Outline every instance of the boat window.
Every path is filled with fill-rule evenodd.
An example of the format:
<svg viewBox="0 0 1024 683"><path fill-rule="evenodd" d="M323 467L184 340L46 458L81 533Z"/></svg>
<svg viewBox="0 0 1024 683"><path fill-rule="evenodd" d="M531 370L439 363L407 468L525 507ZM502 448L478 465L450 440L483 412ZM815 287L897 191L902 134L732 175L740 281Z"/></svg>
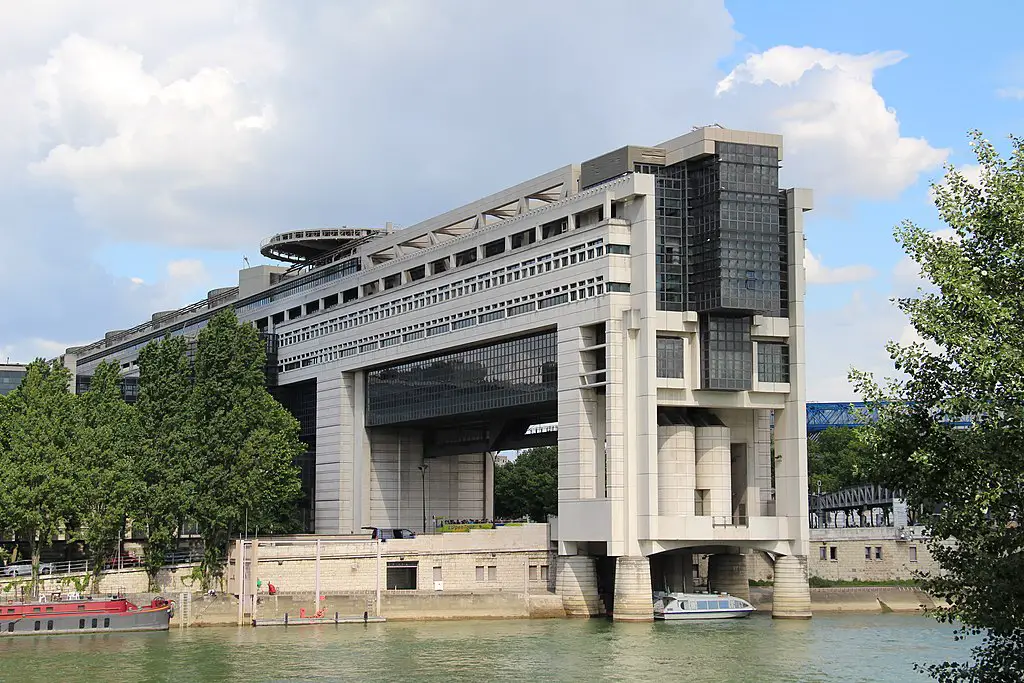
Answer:
<svg viewBox="0 0 1024 683"><path fill-rule="evenodd" d="M79 627L80 629L84 629L85 627L86 620L83 618L79 620Z"/></svg>
<svg viewBox="0 0 1024 683"><path fill-rule="evenodd" d="M97 624L98 622L96 618L93 618L91 621L91 628L97 628Z"/></svg>
<svg viewBox="0 0 1024 683"><path fill-rule="evenodd" d="M719 608L724 609L729 609L730 605L730 601L726 600L723 600L719 601Z"/></svg>
<svg viewBox="0 0 1024 683"><path fill-rule="evenodd" d="M41 611L39 607L34 607L33 609L33 613L37 613Z"/></svg>
<svg viewBox="0 0 1024 683"><path fill-rule="evenodd" d="M52 612L53 612L54 608L52 607L46 607L45 610L47 613Z"/></svg>
<svg viewBox="0 0 1024 683"><path fill-rule="evenodd" d="M85 611L85 606L84 604L80 604L79 606L78 604L78 611Z"/></svg>
<svg viewBox="0 0 1024 683"><path fill-rule="evenodd" d="M697 609L696 602L692 601L687 601L686 600L684 609L690 611L696 610Z"/></svg>
<svg viewBox="0 0 1024 683"><path fill-rule="evenodd" d="M53 624L54 624L53 620L48 620L47 623L47 630L53 630Z"/></svg>
<svg viewBox="0 0 1024 683"><path fill-rule="evenodd" d="M701 610L707 610L708 608L708 601L704 600L700 600L702 601L698 601L698 609Z"/></svg>
<svg viewBox="0 0 1024 683"><path fill-rule="evenodd" d="M104 618L104 625L103 623L104 628L108 628L110 623L110 619L108 618Z"/></svg>
<svg viewBox="0 0 1024 683"><path fill-rule="evenodd" d="M39 629L40 631L40 626L41 622L37 620L34 623L34 630L38 631Z"/></svg>

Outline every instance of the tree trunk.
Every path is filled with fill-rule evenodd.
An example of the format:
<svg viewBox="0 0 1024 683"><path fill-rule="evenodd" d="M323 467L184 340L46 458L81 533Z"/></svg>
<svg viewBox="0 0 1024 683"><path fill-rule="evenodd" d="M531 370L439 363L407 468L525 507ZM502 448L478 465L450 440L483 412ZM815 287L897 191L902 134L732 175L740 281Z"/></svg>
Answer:
<svg viewBox="0 0 1024 683"><path fill-rule="evenodd" d="M39 569L41 546L36 537L37 531L33 529L29 536L30 553L32 566L31 581L31 587L34 596L38 594L39 578Z"/></svg>

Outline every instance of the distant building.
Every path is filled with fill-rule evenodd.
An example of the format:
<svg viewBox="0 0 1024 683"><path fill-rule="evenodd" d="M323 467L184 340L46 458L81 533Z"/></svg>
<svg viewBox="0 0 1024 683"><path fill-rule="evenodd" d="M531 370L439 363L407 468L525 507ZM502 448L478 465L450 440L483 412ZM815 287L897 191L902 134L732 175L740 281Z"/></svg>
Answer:
<svg viewBox="0 0 1024 683"><path fill-rule="evenodd" d="M510 458L508 456L500 455L494 455L494 466L498 467L506 465L510 462Z"/></svg>
<svg viewBox="0 0 1024 683"><path fill-rule="evenodd" d="M0 364L0 395L5 395L17 388L20 384L26 373L26 366L19 364Z"/></svg>

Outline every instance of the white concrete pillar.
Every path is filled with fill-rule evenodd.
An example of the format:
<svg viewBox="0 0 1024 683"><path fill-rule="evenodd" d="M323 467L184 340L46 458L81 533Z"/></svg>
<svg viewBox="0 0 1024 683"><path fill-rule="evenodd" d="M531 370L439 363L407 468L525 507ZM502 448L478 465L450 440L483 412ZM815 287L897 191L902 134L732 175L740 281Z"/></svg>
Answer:
<svg viewBox="0 0 1024 683"><path fill-rule="evenodd" d="M771 445L771 411L767 409L755 410L754 441L755 483L758 490L758 497L759 505L756 512L752 506L750 514L758 514L762 516L775 516L774 490L772 482Z"/></svg>
<svg viewBox="0 0 1024 683"><path fill-rule="evenodd" d="M731 460L730 429L724 426L709 426L695 428L695 467L696 489L705 492L703 516L726 517L731 518Z"/></svg>
<svg viewBox="0 0 1024 683"><path fill-rule="evenodd" d="M729 554L719 553L709 556L708 578L710 590L714 592L723 592L749 601L750 596L747 570L746 555L742 554Z"/></svg>
<svg viewBox="0 0 1024 683"><path fill-rule="evenodd" d="M650 562L646 556L623 556L616 559L616 568L613 607L613 620L618 621L653 621L653 603Z"/></svg>
<svg viewBox="0 0 1024 683"><path fill-rule="evenodd" d="M808 619L812 617L811 604L807 573L807 556L782 556L776 560L774 568L774 581L772 614L773 618L787 618Z"/></svg>
<svg viewBox="0 0 1024 683"><path fill-rule="evenodd" d="M695 428L688 425L667 425L658 427L658 514L664 516L690 516L694 515L695 463Z"/></svg>
<svg viewBox="0 0 1024 683"><path fill-rule="evenodd" d="M596 569L596 558L584 555L557 556L556 591L561 598L566 615L570 617L594 617L603 613L598 591Z"/></svg>

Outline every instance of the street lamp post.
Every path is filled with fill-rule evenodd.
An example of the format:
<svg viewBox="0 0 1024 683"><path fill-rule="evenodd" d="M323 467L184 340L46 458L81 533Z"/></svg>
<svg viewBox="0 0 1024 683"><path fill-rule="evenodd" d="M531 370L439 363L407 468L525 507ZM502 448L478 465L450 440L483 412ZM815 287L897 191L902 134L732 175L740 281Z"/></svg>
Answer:
<svg viewBox="0 0 1024 683"><path fill-rule="evenodd" d="M425 463L417 467L421 473L421 479L422 493L421 497L422 501L422 523L423 533L427 533L427 505L425 481L426 473L428 469L428 465Z"/></svg>

